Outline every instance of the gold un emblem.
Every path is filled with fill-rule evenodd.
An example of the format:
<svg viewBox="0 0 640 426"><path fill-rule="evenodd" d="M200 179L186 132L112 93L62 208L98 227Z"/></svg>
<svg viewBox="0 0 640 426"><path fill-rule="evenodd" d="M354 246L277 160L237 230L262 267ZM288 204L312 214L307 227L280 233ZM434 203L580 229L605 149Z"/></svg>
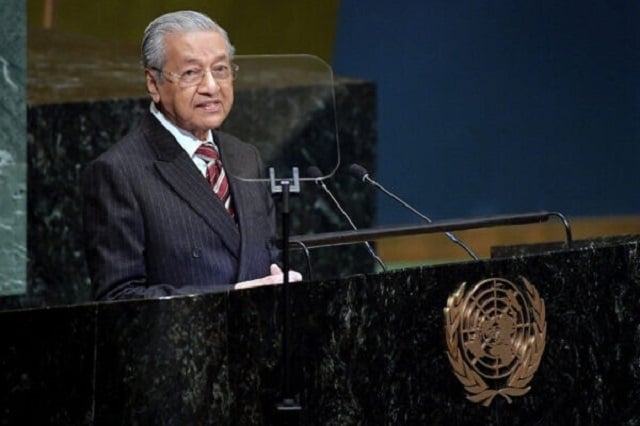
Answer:
<svg viewBox="0 0 640 426"><path fill-rule="evenodd" d="M529 384L539 366L545 346L546 326L544 302L533 285L525 278L521 277L523 286L518 286L514 283L502 278L491 278L480 281L470 291L465 294L466 283L462 283L456 292L450 296L444 309L445 333L449 360L456 376L464 386L469 400L489 406L496 396L501 395L511 404L511 397L525 395L530 389Z"/></svg>

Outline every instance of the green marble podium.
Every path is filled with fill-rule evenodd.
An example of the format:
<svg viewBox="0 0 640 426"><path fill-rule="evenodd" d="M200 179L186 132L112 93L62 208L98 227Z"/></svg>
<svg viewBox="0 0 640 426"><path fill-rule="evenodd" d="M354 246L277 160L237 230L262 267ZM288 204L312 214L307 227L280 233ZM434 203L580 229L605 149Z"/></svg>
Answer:
<svg viewBox="0 0 640 426"><path fill-rule="evenodd" d="M526 246L503 251L494 259L456 263L292 285L291 389L301 406L299 425L345 424L570 425L597 424L636 425L640 420L640 269L638 236L576 242L572 250L562 246ZM276 424L274 408L282 394L281 315L282 287L266 287L251 290L159 300L123 301L0 313L3 341L1 352L0 424ZM546 306L546 347L527 394L507 400L497 396L488 407L470 401L448 362L443 312L449 297L463 282L474 283L492 276L516 281L525 276L537 289Z"/></svg>
<svg viewBox="0 0 640 426"><path fill-rule="evenodd" d="M0 9L0 101L0 242L0 295L15 295L25 293L27 285L26 268L26 230L27 226L26 213L27 196L26 133L26 33L25 2L20 0L4 0Z"/></svg>

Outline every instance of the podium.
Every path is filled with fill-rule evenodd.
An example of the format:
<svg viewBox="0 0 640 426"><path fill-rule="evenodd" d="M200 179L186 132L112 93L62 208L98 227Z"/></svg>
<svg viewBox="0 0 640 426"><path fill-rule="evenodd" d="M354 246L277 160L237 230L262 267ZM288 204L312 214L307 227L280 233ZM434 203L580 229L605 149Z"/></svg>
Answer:
<svg viewBox="0 0 640 426"><path fill-rule="evenodd" d="M378 274L354 275L344 279L304 282L291 285L292 310L291 351L292 388L302 408L299 424L442 424L473 425L638 424L640 420L640 238L634 235L575 242L571 249L559 244L496 249L492 259L413 268ZM273 406L281 396L282 375L280 306L282 287L273 287L159 300L138 300L0 312L3 341L1 352L0 424L274 424ZM488 406L470 401L448 358L443 310L461 282L470 285L491 277L515 281L525 277L537 290L546 307L545 348L527 393L509 400L497 395Z"/></svg>

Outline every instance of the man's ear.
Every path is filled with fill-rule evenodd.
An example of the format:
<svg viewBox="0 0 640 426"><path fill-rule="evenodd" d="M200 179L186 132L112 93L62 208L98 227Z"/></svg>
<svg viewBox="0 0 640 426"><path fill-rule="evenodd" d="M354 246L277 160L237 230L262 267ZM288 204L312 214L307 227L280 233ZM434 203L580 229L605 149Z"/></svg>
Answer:
<svg viewBox="0 0 640 426"><path fill-rule="evenodd" d="M158 88L157 73L149 69L145 69L145 77L146 81L147 89L154 103L158 103L160 100L160 96Z"/></svg>

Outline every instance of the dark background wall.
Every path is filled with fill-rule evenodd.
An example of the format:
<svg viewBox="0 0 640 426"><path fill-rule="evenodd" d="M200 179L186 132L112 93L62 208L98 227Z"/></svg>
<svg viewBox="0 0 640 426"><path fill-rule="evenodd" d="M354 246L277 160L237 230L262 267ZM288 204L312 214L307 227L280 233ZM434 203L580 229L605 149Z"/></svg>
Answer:
<svg viewBox="0 0 640 426"><path fill-rule="evenodd" d="M502 0L407 1L394 4L381 0L341 0L333 64L336 74L372 79L378 84L378 180L436 219L537 210L557 210L572 216L640 214L640 199L637 195L637 165L640 158L640 2L631 1L566 1L544 0L511 2ZM415 220L388 200L378 197L380 223L404 223Z"/></svg>
<svg viewBox="0 0 640 426"><path fill-rule="evenodd" d="M339 0L306 1L290 0L239 0L105 0L97 1L75 0L29 0L27 8L28 24L30 28L43 27L100 40L108 40L112 46L132 46L137 50L146 26L151 20L164 13L186 9L200 11L209 15L226 29L239 54L272 54L311 53L327 61L331 59L335 34L335 25ZM117 61L118 53L114 51L113 61Z"/></svg>

